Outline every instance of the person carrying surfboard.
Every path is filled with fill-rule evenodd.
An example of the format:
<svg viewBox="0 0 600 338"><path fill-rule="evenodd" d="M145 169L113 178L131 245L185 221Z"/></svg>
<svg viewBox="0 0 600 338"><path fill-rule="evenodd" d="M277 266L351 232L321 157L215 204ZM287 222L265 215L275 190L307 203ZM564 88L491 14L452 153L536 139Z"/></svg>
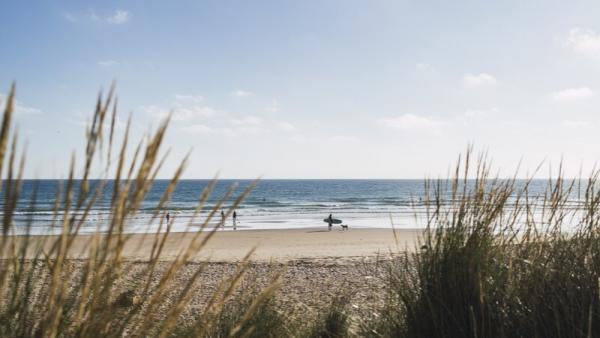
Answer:
<svg viewBox="0 0 600 338"><path fill-rule="evenodd" d="M329 214L329 216L327 218L323 219L323 222L327 223L329 231L331 231L333 223L334 224L341 224L342 222L342 220L333 218L332 214Z"/></svg>

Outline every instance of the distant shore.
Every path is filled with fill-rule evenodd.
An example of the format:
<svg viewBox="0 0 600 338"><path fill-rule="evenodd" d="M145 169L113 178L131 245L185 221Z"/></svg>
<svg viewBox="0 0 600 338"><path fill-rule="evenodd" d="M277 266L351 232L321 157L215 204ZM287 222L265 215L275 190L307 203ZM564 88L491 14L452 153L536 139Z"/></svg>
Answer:
<svg viewBox="0 0 600 338"><path fill-rule="evenodd" d="M342 232L339 227L335 227L329 232L326 227L314 228L267 230L217 231L202 250L194 256L192 260L209 260L217 262L235 262L241 260L253 248L257 248L251 258L255 261L273 261L282 262L306 259L351 259L361 257L387 256L390 252L413 250L418 246L418 239L422 233L423 229L397 229L395 237L392 229L351 229ZM126 244L123 254L125 260L138 261L146 260L150 254L155 234L131 234ZM180 252L186 248L195 233L191 232L170 233L160 258L165 261L174 259ZM75 241L69 257L77 259L86 258L89 245L93 235L79 235ZM32 236L34 243L40 241L52 242L53 236ZM208 235L208 233L201 233L200 238ZM20 241L21 236L17 236L15 240Z"/></svg>

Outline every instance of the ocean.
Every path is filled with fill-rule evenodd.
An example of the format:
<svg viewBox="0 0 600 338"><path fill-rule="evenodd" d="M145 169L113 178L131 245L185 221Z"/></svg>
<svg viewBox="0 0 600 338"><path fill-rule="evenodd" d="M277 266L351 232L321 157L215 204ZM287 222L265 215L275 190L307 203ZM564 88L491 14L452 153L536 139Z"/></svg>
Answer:
<svg viewBox="0 0 600 338"><path fill-rule="evenodd" d="M407 179L395 180L371 180L303 179L299 180L261 180L236 210L237 216L236 229L274 229L328 227L324 220L330 213L335 218L340 219L351 228L391 228L393 223L394 228L423 228L426 224L426 211L424 205L424 181ZM57 194L63 184L58 180L24 180L22 192L14 217L17 233L21 232L29 222L33 233L56 233L60 231L59 227L51 228ZM189 230L190 221L203 189L209 184L210 180L183 180L178 183L167 209L174 219L173 232ZM159 221L152 218L169 180L156 180L137 214L128 221L125 231L135 233L156 231ZM218 180L203 212L191 225L191 230L198 229L208 212L223 196L232 185L237 185L231 197L224 202L225 211L252 180ZM105 190L86 219L82 232L103 231L110 216L109 205L113 182L108 181ZM542 195L549 181L535 180L530 186L531 195ZM233 230L233 219L227 219L225 230ZM211 223L212 227L221 220L218 214ZM519 181L516 185L522 185L525 181ZM99 183L93 180L92 186ZM573 196L574 202L578 196Z"/></svg>

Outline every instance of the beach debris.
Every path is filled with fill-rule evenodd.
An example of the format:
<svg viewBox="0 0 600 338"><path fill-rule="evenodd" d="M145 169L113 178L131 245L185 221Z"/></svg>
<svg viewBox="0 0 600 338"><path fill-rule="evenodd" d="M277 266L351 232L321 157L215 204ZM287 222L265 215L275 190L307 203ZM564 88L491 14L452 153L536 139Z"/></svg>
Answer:
<svg viewBox="0 0 600 338"><path fill-rule="evenodd" d="M136 305L140 303L140 297L136 295L134 291L132 290L127 290L122 293L116 298L115 303L117 307L124 308L128 308L134 305Z"/></svg>

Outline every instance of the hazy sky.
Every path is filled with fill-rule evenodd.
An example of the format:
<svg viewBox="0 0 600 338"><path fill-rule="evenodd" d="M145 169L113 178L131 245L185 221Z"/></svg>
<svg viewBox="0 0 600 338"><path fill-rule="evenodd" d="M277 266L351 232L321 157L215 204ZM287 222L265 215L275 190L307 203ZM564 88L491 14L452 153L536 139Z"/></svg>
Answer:
<svg viewBox="0 0 600 338"><path fill-rule="evenodd" d="M132 111L135 134L139 137L172 110L174 115L165 145L173 150L162 176L169 176L185 153L193 148L187 178L208 178L220 171L223 178L252 178L262 174L265 178L419 178L446 174L449 166L469 143L488 151L495 164L508 175L522 158L523 175L545 160L556 165L563 156L569 174L574 176L582 165L589 170L600 157L600 1L438 1L190 1L128 1L3 1L0 17L0 92L6 93L11 81L17 81L19 129L29 144L28 177L65 177L70 151L83 141L85 124L91 114L98 91L117 79L121 124Z"/></svg>

